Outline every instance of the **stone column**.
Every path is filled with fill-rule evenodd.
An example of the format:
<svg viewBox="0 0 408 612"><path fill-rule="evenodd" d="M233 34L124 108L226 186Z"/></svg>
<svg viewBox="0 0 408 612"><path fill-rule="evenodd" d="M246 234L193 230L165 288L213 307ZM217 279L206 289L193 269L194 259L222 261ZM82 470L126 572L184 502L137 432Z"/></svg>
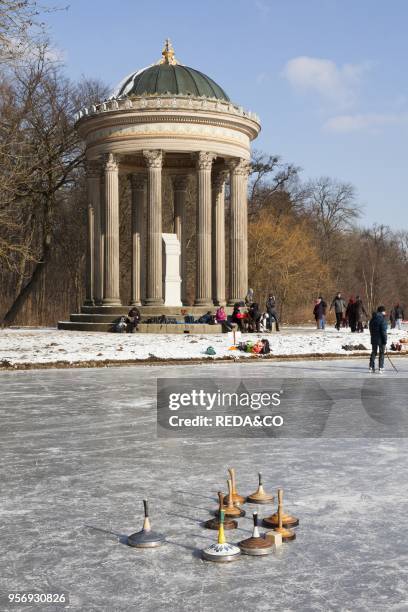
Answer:
<svg viewBox="0 0 408 612"><path fill-rule="evenodd" d="M212 226L212 282L213 298L214 304L221 306L225 306L226 302L225 295L225 182L228 176L228 171L219 171L213 176L212 185L212 199L213 203Z"/></svg>
<svg viewBox="0 0 408 612"><path fill-rule="evenodd" d="M86 261L86 293L84 305L93 306L94 304L93 290L94 280L94 209L88 202L87 215L87 238Z"/></svg>
<svg viewBox="0 0 408 612"><path fill-rule="evenodd" d="M118 172L118 165L116 157L111 153L105 155L105 165L104 169L105 181L105 211L104 266L104 290L103 305L110 306L121 305L119 288L120 284L119 267L119 195Z"/></svg>
<svg viewBox="0 0 408 612"><path fill-rule="evenodd" d="M99 292L100 297L96 303L103 305L104 285L105 255L105 175L104 168L101 164L100 187L100 224L99 222L100 230L99 255L100 267L100 273Z"/></svg>
<svg viewBox="0 0 408 612"><path fill-rule="evenodd" d="M188 176L184 175L176 175L172 177L174 200L174 231L180 243L181 252L180 261L180 276L182 280L181 295L182 304L187 306L187 298L186 294L187 284L187 273L186 240L186 220L185 222L186 212L185 208L186 204L186 197L188 182Z"/></svg>
<svg viewBox="0 0 408 612"><path fill-rule="evenodd" d="M196 283L196 294L195 305L200 306L212 306L211 259L211 170L213 161L216 155L208 152L199 152L197 158L198 184L197 221L197 255L196 268L197 272Z"/></svg>
<svg viewBox="0 0 408 612"><path fill-rule="evenodd" d="M132 244L131 267L131 298L130 305L140 306L142 298L144 294L143 288L145 280L145 273L144 275L145 266L141 262L145 262L144 233L146 214L146 187L147 177L142 174L130 174L131 192L131 222Z"/></svg>
<svg viewBox="0 0 408 612"><path fill-rule="evenodd" d="M235 302L243 300L248 290L248 257L247 234L247 180L250 166L249 162L243 159L234 159L229 162L231 190L230 219L230 288L229 305L233 305Z"/></svg>
<svg viewBox="0 0 408 612"><path fill-rule="evenodd" d="M161 150L145 150L143 153L148 169L147 212L147 249L146 253L147 261L147 279L145 305L159 305L163 304L162 287L162 170L163 154Z"/></svg>
<svg viewBox="0 0 408 612"><path fill-rule="evenodd" d="M100 257L101 253L99 248L101 236L100 205L100 184L101 164L97 161L87 161L86 167L88 202L87 229L86 286L86 294L85 305L93 305L101 302L102 296L100 289L100 265L101 261Z"/></svg>

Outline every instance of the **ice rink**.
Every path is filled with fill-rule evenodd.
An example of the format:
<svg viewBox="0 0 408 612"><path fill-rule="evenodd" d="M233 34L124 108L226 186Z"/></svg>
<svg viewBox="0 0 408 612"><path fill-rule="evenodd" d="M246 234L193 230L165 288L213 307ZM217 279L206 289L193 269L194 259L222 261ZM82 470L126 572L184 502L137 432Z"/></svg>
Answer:
<svg viewBox="0 0 408 612"><path fill-rule="evenodd" d="M7 604L7 592L68 593L70 610L97 611L247 611L401 611L406 609L407 496L408 448L406 438L370 439L355 438L219 440L197 439L156 439L155 380L159 377L262 377L279 376L353 379L367 376L367 359L346 361L313 361L137 367L0 372L1 392L0 424L1 460L1 610L21 609ZM257 488L257 472L262 470L265 489L274 493L279 486L285 490L285 509L300 518L296 541L284 544L279 553L263 558L243 557L236 563L221 565L201 561L200 550L215 541L216 533L201 526L216 506L216 491L224 488L227 467L236 469L238 492L246 496ZM145 496L150 502L153 527L167 534L167 543L159 549L144 552L125 545L126 536L142 527L142 500ZM225 532L229 541L236 542L250 536L252 506L246 504L247 516L239 521L239 530ZM397 361L401 377L408 377L408 360ZM272 514L272 506L258 506L260 517ZM47 604L42 610L62 610L64 605ZM38 606L23 605L22 610L40 610ZM389 370L384 379L395 375Z"/></svg>

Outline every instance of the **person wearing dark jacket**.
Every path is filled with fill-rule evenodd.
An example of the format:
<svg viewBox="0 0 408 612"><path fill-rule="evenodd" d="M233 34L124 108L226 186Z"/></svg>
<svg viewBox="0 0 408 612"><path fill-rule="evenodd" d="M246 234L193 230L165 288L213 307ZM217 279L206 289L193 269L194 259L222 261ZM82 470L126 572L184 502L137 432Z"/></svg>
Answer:
<svg viewBox="0 0 408 612"><path fill-rule="evenodd" d="M401 331L402 328L402 323L404 319L404 311L400 304L398 303L394 306L393 310L393 314L394 322L395 322L394 327Z"/></svg>
<svg viewBox="0 0 408 612"><path fill-rule="evenodd" d="M235 303L233 309L233 311L231 317L231 322L236 324L239 330L239 331L243 332L243 316L241 312L239 303Z"/></svg>
<svg viewBox="0 0 408 612"><path fill-rule="evenodd" d="M260 332L260 322L262 315L262 314L259 309L259 307L257 303L253 303L248 310L249 317L250 321L250 331L256 332Z"/></svg>
<svg viewBox="0 0 408 612"><path fill-rule="evenodd" d="M384 357L387 340L387 323L385 318L386 310L384 306L380 306L373 315L369 323L369 327L371 338L372 352L370 358L369 366L370 372L375 372L375 361L378 351L379 353L379 371L381 374L384 370Z"/></svg>
<svg viewBox="0 0 408 612"><path fill-rule="evenodd" d="M319 296L314 309L314 313L317 324L317 328L323 330L325 329L326 319L327 304L321 295Z"/></svg>
<svg viewBox="0 0 408 612"><path fill-rule="evenodd" d="M316 323L317 329L324 330L325 326L325 320L326 304L320 296L315 302L315 307L314 305L313 313Z"/></svg>
<svg viewBox="0 0 408 612"><path fill-rule="evenodd" d="M274 295L269 294L268 298L266 302L266 310L268 314L268 323L267 323L269 331L272 331L272 324L273 320L275 321L276 331L279 332L279 324L278 317L276 309L276 300Z"/></svg>
<svg viewBox="0 0 408 612"><path fill-rule="evenodd" d="M126 322L128 327L128 331L132 333L133 332L138 331L138 323L139 325L141 319L141 315L139 309L134 306L135 307L132 307L128 313L127 320Z"/></svg>
<svg viewBox="0 0 408 612"><path fill-rule="evenodd" d="M336 319L336 324L335 326L337 330L339 330L346 310L346 304L339 291L334 298L332 302L330 308L330 312L334 308Z"/></svg>
<svg viewBox="0 0 408 612"><path fill-rule="evenodd" d="M197 322L201 324L213 324L214 322L214 316L211 311L206 311L208 312L198 318Z"/></svg>
<svg viewBox="0 0 408 612"><path fill-rule="evenodd" d="M350 325L351 332L355 332L356 330L356 318L355 305L355 301L353 297L350 297L346 310L346 318L348 322L349 327Z"/></svg>
<svg viewBox="0 0 408 612"><path fill-rule="evenodd" d="M356 331L362 333L363 331L363 323L366 319L368 316L361 299L360 296L356 296L355 307L355 309Z"/></svg>

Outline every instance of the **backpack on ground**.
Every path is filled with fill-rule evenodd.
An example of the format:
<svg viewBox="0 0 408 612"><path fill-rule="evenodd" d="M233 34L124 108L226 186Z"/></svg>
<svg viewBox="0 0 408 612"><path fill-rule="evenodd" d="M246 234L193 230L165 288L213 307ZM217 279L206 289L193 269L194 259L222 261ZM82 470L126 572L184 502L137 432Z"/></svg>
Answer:
<svg viewBox="0 0 408 612"><path fill-rule="evenodd" d="M215 349L211 346L210 346L206 349L205 353L208 355L215 355L216 353Z"/></svg>

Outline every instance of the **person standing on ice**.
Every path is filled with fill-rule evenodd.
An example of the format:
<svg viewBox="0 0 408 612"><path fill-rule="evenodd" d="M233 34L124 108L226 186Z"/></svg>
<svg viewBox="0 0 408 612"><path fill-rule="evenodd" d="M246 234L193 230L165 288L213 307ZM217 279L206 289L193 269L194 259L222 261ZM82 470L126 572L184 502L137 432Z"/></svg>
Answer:
<svg viewBox="0 0 408 612"><path fill-rule="evenodd" d="M399 330L403 329L402 328L402 324L404 319L404 311L400 304L398 302L393 309L393 312L395 324L394 327Z"/></svg>
<svg viewBox="0 0 408 612"><path fill-rule="evenodd" d="M325 326L325 318L326 304L320 296L315 302L315 304L313 312L316 322L317 329L322 330L324 330Z"/></svg>
<svg viewBox="0 0 408 612"><path fill-rule="evenodd" d="M346 310L346 317L348 324L350 328L353 333L356 331L356 318L355 305L355 301L353 297L350 297Z"/></svg>
<svg viewBox="0 0 408 612"><path fill-rule="evenodd" d="M379 353L379 373L384 373L384 357L387 340L387 323L385 318L386 310L384 306L379 306L377 310L373 315L369 323L369 327L371 338L372 352L370 357L369 368L370 372L375 373L375 361L378 351Z"/></svg>
<svg viewBox="0 0 408 612"><path fill-rule="evenodd" d="M360 296L356 296L355 307L355 309L356 331L362 333L363 331L363 323L366 319L368 316L361 299Z"/></svg>
<svg viewBox="0 0 408 612"><path fill-rule="evenodd" d="M268 316L268 323L267 323L269 331L272 331L272 324L273 320L275 321L276 331L279 332L279 324L278 317L276 309L276 299L273 294L269 294L266 303L266 309Z"/></svg>
<svg viewBox="0 0 408 612"><path fill-rule="evenodd" d="M319 296L320 303L322 312L322 315L320 321L322 331L323 330L325 329L326 321L327 304L323 297L321 296Z"/></svg>
<svg viewBox="0 0 408 612"><path fill-rule="evenodd" d="M330 312L334 308L336 318L336 322L335 326L337 330L339 330L346 310L346 305L345 301L342 297L339 291L334 298L332 302L330 308Z"/></svg>

